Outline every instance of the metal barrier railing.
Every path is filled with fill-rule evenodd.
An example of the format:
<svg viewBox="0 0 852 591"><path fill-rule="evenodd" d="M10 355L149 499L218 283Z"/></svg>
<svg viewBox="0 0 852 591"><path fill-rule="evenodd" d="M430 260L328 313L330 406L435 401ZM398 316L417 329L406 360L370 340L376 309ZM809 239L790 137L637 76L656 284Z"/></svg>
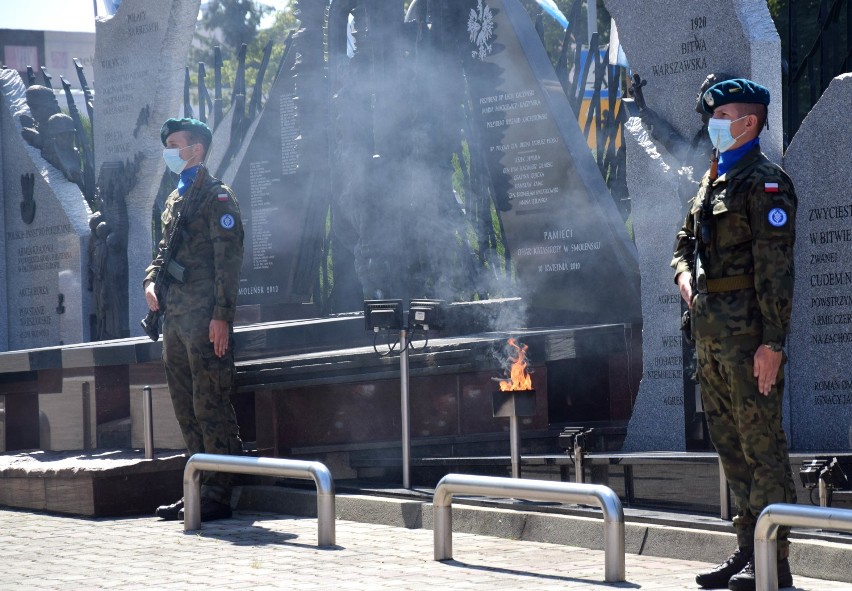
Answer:
<svg viewBox="0 0 852 591"><path fill-rule="evenodd" d="M620 582L625 580L625 530L623 509L619 498L610 488L600 485L570 483L523 479L456 474L447 474L437 485L433 499L434 560L452 560L452 494L511 497L519 497L531 500L576 503L596 502L602 510L604 519L605 582Z"/></svg>
<svg viewBox="0 0 852 591"><path fill-rule="evenodd" d="M154 455L153 420L152 388L146 385L143 388L142 402L143 406L143 425L144 447L144 455L145 459L153 459Z"/></svg>
<svg viewBox="0 0 852 591"><path fill-rule="evenodd" d="M185 466L183 481L184 497L184 532L200 529L201 520L200 507L200 481L201 471L209 471L292 478L315 481L317 491L318 546L335 546L335 495L332 475L324 463L278 458L252 457L206 454L193 454Z"/></svg>
<svg viewBox="0 0 852 591"><path fill-rule="evenodd" d="M852 532L852 510L784 504L773 504L766 507L761 513L756 522L754 538L755 542L755 573L756 591L778 591L777 555L777 534L780 526L812 528L818 527L826 529Z"/></svg>

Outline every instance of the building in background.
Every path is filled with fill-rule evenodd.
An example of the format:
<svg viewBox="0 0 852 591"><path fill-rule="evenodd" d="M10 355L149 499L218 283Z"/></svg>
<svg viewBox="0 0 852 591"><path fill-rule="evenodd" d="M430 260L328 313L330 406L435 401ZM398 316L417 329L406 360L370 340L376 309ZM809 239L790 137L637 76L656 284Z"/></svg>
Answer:
<svg viewBox="0 0 852 591"><path fill-rule="evenodd" d="M91 0L30 0L26 2L5 2L0 5L0 64L18 70L26 81L27 66L31 66L40 77L40 68L44 66L53 78L55 88L61 88L59 77L63 77L75 87L79 85L73 59L78 58L84 66L89 84L94 87L92 66L95 52L95 24L94 5Z"/></svg>

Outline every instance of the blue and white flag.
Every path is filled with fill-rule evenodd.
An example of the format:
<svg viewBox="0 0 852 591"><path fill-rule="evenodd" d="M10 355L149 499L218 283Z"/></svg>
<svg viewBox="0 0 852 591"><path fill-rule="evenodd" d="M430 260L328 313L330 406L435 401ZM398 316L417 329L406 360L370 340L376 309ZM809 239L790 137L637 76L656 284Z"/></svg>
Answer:
<svg viewBox="0 0 852 591"><path fill-rule="evenodd" d="M351 12L348 17L347 34L347 55L349 58L353 58L357 50L356 40L355 35L355 29L354 18Z"/></svg>
<svg viewBox="0 0 852 591"><path fill-rule="evenodd" d="M617 28L614 19L611 19L610 38L608 61L610 65L615 66L629 67L626 55L620 43Z"/></svg>
<svg viewBox="0 0 852 591"><path fill-rule="evenodd" d="M542 9L552 17L561 25L563 29L567 29L569 23L567 19L557 6L553 0L536 0L536 1Z"/></svg>
<svg viewBox="0 0 852 591"><path fill-rule="evenodd" d="M121 4L123 0L94 0L96 17L109 17L114 15Z"/></svg>

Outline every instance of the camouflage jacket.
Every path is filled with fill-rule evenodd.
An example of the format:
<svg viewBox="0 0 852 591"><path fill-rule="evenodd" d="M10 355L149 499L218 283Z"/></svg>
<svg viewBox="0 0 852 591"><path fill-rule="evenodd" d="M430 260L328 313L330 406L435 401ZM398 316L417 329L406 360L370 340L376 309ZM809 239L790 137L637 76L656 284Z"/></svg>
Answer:
<svg viewBox="0 0 852 591"><path fill-rule="evenodd" d="M797 199L792 182L784 171L765 157L757 145L730 169L711 184L708 172L704 177L683 226L677 235L672 266L676 277L685 270L693 273L692 327L695 338L720 338L739 335L760 335L764 344L783 345L788 330L792 307L793 285L793 252ZM715 290L713 286L739 275L749 287L730 290ZM701 229L702 218L708 219L709 231ZM702 210L705 198L710 199L705 214Z"/></svg>
<svg viewBox="0 0 852 591"><path fill-rule="evenodd" d="M242 265L244 232L238 203L231 189L217 180L208 176L197 197L197 202L188 204L184 239L173 260L186 268L186 279L184 283L170 282L165 304L166 314L172 318L192 311L209 310L210 319L233 321L236 307L240 270ZM175 190L167 198L162 216L163 238L159 243L157 255L146 271L145 282L152 280L157 269L162 265L164 252L178 212L182 206L184 198ZM185 192L185 197L193 193L191 188Z"/></svg>

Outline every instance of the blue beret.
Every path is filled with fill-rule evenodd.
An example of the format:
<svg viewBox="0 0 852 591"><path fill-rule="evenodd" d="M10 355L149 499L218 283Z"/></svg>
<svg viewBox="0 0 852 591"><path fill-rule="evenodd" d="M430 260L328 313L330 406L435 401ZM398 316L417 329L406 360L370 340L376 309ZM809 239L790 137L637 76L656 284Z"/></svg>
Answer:
<svg viewBox="0 0 852 591"><path fill-rule="evenodd" d="M212 133L209 127L204 123L196 119L190 118L169 118L163 125L161 129L161 141L165 147L167 137L173 133L181 131L188 131L196 133L204 139L204 143L208 146L212 140Z"/></svg>
<svg viewBox="0 0 852 591"><path fill-rule="evenodd" d="M768 107L770 100L770 94L767 88L757 83L747 79L738 78L720 82L712 86L704 93L701 103L705 112L712 114L716 107L732 103L740 103L761 104Z"/></svg>

